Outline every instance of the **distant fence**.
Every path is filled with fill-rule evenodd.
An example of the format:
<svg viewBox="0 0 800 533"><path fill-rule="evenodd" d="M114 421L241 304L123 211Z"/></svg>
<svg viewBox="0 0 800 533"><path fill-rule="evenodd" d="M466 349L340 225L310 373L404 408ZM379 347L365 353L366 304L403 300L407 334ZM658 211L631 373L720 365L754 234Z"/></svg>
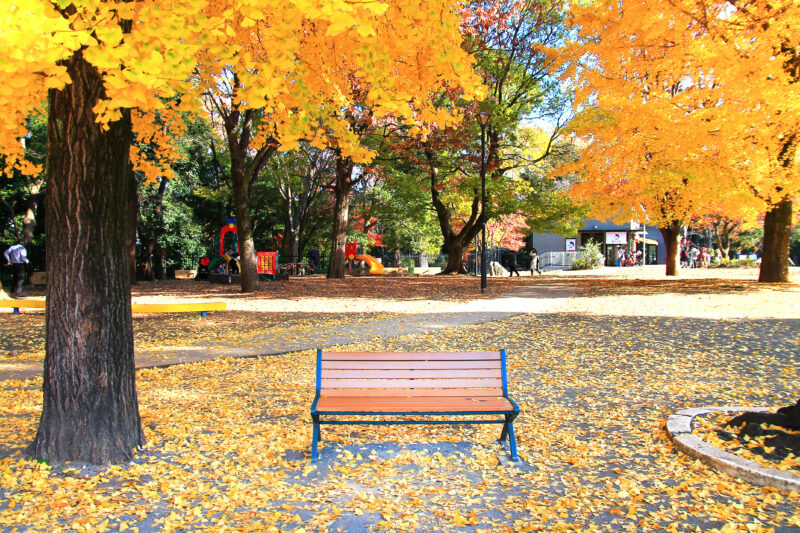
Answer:
<svg viewBox="0 0 800 533"><path fill-rule="evenodd" d="M549 252L544 252L539 256L540 260L540 268L551 266L569 267L578 255L578 252L554 251L547 251Z"/></svg>

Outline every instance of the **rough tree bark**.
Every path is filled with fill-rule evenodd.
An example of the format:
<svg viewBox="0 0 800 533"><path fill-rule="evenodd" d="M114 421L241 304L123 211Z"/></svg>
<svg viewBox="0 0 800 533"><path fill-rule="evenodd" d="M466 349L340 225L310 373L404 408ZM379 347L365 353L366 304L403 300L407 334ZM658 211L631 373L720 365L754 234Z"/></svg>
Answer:
<svg viewBox="0 0 800 533"><path fill-rule="evenodd" d="M659 228L661 232L665 242L667 252L666 267L666 276L679 276L680 244L680 238L682 222L677 220L672 220L668 226Z"/></svg>
<svg viewBox="0 0 800 533"><path fill-rule="evenodd" d="M43 380L43 408L37 433L27 452L32 456L53 462L74 461L98 464L116 463L131 460L134 449L145 444L136 395L128 258L125 244L128 231L128 169L132 129L129 111L123 111L121 118L104 131L96 122L92 109L104 93L102 78L78 51L65 64L72 83L62 90L49 90L46 220L47 269L46 350Z"/></svg>
<svg viewBox="0 0 800 533"><path fill-rule="evenodd" d="M339 156L336 161L335 170L335 179L333 187L334 200L333 226L331 237L331 252L327 277L333 279L340 279L345 277L345 243L349 217L349 209L350 195L353 187L352 174L354 166L353 161L348 157Z"/></svg>
<svg viewBox="0 0 800 533"><path fill-rule="evenodd" d="M762 259L758 282L777 283L789 282L789 258L791 238L792 214L792 199L786 197L766 213L764 221L764 226L762 250Z"/></svg>

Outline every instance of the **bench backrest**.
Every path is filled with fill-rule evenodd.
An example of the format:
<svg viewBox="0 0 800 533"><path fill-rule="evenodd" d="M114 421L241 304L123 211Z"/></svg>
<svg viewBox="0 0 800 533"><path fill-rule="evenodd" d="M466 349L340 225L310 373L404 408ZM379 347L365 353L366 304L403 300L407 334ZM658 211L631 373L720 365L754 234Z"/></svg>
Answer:
<svg viewBox="0 0 800 533"><path fill-rule="evenodd" d="M376 397L413 396L507 396L507 390L505 350L493 352L407 352L389 353L367 352L324 352L318 349L316 392L321 396L372 396Z"/></svg>

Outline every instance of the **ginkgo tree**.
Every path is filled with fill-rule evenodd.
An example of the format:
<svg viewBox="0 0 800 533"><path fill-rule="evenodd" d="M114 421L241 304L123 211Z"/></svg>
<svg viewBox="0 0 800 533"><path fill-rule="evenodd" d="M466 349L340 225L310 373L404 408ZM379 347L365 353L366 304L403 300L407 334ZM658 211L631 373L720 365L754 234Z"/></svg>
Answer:
<svg viewBox="0 0 800 533"><path fill-rule="evenodd" d="M287 150L298 146L300 138L319 148L331 148L341 157L340 172L350 174L355 164L368 162L375 154L359 140L368 122L389 118L411 125L417 134L423 134L429 124L449 125L459 119L458 114L434 108L430 97L449 86L462 87L469 99L481 94L480 80L472 73L472 58L461 49L460 20L452 5L432 0L418 1L396 0L387 3L367 2L320 4L310 2L306 23L296 24L303 14L290 12L305 5L302 1L288 7L276 2L268 12L237 12L231 2L211 2L226 21L225 44L202 50L196 75L212 116L217 116L231 154L231 175L240 241L242 291L254 291L257 278L249 203L255 183L275 149ZM346 228L347 178L339 179L335 219ZM333 238L333 252L343 266L343 238ZM342 11L350 12L350 18L324 19Z"/></svg>
<svg viewBox="0 0 800 533"><path fill-rule="evenodd" d="M258 119L278 126L258 132L263 139L275 138L285 150L322 127L339 133L341 147L367 158L336 119L336 111L348 102L336 89L344 74L371 77L370 97L382 111L430 122L441 116L426 105L427 88L464 82L466 92L476 92L469 57L461 50L457 16L450 2L371 2L339 0L238 0L112 1L90 0L26 0L5 6L0 15L0 70L8 81L0 87L0 108L5 119L0 126L0 148L6 156L7 168L29 171L19 139L25 135L25 119L31 110L47 108L48 123L47 192L47 322L42 414L30 454L51 461L118 462L130 459L134 450L144 443L135 388L129 268L125 243L129 232L130 157L133 134L132 110L197 109L198 98L222 77L229 80L232 72L247 81L231 97L231 105L259 109ZM378 31L391 27L393 42L381 47ZM302 53L325 52L315 62L302 61ZM343 56L348 57L348 69L339 69ZM254 52L273 51L269 57Z"/></svg>
<svg viewBox="0 0 800 533"><path fill-rule="evenodd" d="M800 23L800 5L790 0L780 1L730 2L723 0L699 3L688 0L648 0L641 2L597 1L571 8L578 41L563 58L576 69L569 72L579 90L579 103L597 116L610 115L614 124L624 124L625 136L609 137L608 121L595 120L595 128L586 128L586 121L580 126L590 143L602 129L601 144L584 152L600 165L615 157L621 166L606 165L611 181L646 179L647 185L628 188L631 195L645 194L645 187L673 190L668 181L677 175L690 180L692 189L682 196L706 203L710 208L724 201L727 213L750 209L754 202L765 212L764 253L759 281L788 281L789 232L792 221L792 203L800 190L797 153L800 148L800 63L797 46ZM603 195L607 185L596 179L595 195ZM623 173L640 161L639 176ZM624 156L618 143L631 148ZM655 152L663 155L652 160Z"/></svg>

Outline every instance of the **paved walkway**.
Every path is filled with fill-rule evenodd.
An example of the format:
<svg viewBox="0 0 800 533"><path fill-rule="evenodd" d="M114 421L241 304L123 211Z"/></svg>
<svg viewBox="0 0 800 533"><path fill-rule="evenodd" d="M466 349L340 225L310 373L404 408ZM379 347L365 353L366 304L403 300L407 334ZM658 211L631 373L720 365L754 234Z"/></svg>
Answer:
<svg viewBox="0 0 800 533"><path fill-rule="evenodd" d="M366 341L370 339L429 333L445 329L506 319L521 314L546 312L575 294L576 288L554 283L539 283L517 289L500 297L473 301L455 306L447 312L411 314L350 325L320 325L313 335L298 337L262 336L259 348L220 348L216 345L197 345L190 347L163 347L159 357L136 355L136 368L160 367L230 357L252 357L315 349ZM0 381L11 379L27 379L41 375L42 367L40 363L15 363L0 367Z"/></svg>

